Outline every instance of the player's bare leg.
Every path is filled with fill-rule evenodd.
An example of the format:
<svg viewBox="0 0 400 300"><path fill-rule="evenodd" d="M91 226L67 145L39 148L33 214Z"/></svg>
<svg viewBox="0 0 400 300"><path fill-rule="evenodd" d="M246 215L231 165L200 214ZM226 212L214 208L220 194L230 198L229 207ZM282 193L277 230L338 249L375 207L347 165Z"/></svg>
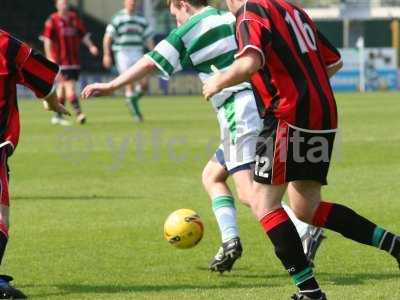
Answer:
<svg viewBox="0 0 400 300"><path fill-rule="evenodd" d="M57 97L59 102L64 106L65 106L65 98L66 100L65 88L63 83L62 81L58 83L56 91ZM64 119L63 115L60 113L55 113L51 120L51 123L54 125L58 125L67 126L71 125L69 121Z"/></svg>
<svg viewBox="0 0 400 300"><path fill-rule="evenodd" d="M232 177L236 190L238 197L241 203L250 208L252 207L251 203L254 199L253 192L253 170L243 170L233 174Z"/></svg>
<svg viewBox="0 0 400 300"><path fill-rule="evenodd" d="M317 182L308 181L304 182L304 183L310 186L308 193L304 195L306 198L301 197L294 187L298 185L298 182L293 182L289 183L288 188L288 192L290 205L293 212L298 219L308 224L312 224L312 217L315 211L319 205L321 197L320 190L321 185ZM323 229L309 225L308 232L304 235L300 235L305 253L312 267L316 252L325 236L323 234ZM296 226L297 229L296 221L294 222ZM291 214L288 212L289 216ZM293 200L297 199L297 201Z"/></svg>
<svg viewBox="0 0 400 300"><path fill-rule="evenodd" d="M141 97L146 93L148 92L149 88L149 82L150 78L148 77L143 78L140 82L141 93L142 93L140 97Z"/></svg>
<svg viewBox="0 0 400 300"><path fill-rule="evenodd" d="M222 245L215 256L211 261L209 265L210 270L222 273L231 270L235 261L242 255L242 247L240 242L236 216L236 210L233 196L226 182L229 176L228 171L214 158L208 162L203 171L202 178L203 185L212 200L212 205L221 233Z"/></svg>
<svg viewBox="0 0 400 300"><path fill-rule="evenodd" d="M313 275L313 270L309 267L309 263L303 251L302 243L294 225L286 212L281 205L281 201L288 184L282 185L268 185L254 182L254 195L255 199L252 209L254 214L259 221L275 248L275 253L291 276L294 281L304 296L310 297L310 299L325 299Z"/></svg>
<svg viewBox="0 0 400 300"><path fill-rule="evenodd" d="M203 172L203 184L211 199L215 199L216 195L225 195L233 199L232 194L226 182L229 176L229 172L216 160L212 159L207 164ZM253 182L253 169L239 171L233 174L232 177L238 197L241 203L249 207L253 207L252 202L255 200ZM304 251L307 256L308 260L313 259L321 241L322 240L316 239L317 244L309 245L313 248L305 247L309 244L304 242L314 237L311 233L315 231L315 229L320 230L299 220L286 204L284 208L295 225L297 231L302 241ZM220 250L210 264L210 269L216 271L222 272L231 269L235 261L239 256L229 259L224 255L223 246ZM241 255L242 249L239 238L239 243L233 244L236 248L241 248L236 253ZM220 229L223 225L221 223Z"/></svg>
<svg viewBox="0 0 400 300"><path fill-rule="evenodd" d="M311 266L313 266L313 262L316 253L324 237L322 229L315 227L297 218L295 214L288 205L282 202L282 206L285 210L294 224L299 235L301 239L304 251L309 261ZM252 170L244 170L236 173L231 176L234 182L239 200L246 206L251 207L254 200L253 176L254 172L254 166Z"/></svg>
<svg viewBox="0 0 400 300"><path fill-rule="evenodd" d="M0 176L1 193L0 216L0 265L4 256L8 240L9 220L9 200L8 181L8 177L7 156L6 151L3 147L0 151L1 155ZM0 275L0 299L25 299L26 297L21 291L11 286L10 283L13 279L11 276L5 275Z"/></svg>
<svg viewBox="0 0 400 300"><path fill-rule="evenodd" d="M67 80L63 82L63 83L65 90L66 99L69 101L76 115L76 119L77 123L82 124L86 123L86 117L84 113L82 111L79 99L76 93L76 81L74 80Z"/></svg>

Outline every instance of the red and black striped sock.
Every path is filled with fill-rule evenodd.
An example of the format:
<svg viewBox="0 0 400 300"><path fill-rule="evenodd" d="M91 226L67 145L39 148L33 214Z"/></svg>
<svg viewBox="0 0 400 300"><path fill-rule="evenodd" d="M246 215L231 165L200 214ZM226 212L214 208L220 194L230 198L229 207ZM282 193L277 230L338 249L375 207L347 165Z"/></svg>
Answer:
<svg viewBox="0 0 400 300"><path fill-rule="evenodd" d="M261 224L275 247L275 253L289 273L295 283L302 293L312 298L318 298L322 295L318 284L314 277L313 270L309 267L309 263L303 251L301 241L294 225L283 208L279 208L266 214L260 221Z"/></svg>
<svg viewBox="0 0 400 300"><path fill-rule="evenodd" d="M395 235L385 230L363 217L359 215L351 209L342 205L325 202L322 201L314 216L313 224L318 227L322 227L333 230L348 238L363 244L374 246L388 252L397 258L400 254L400 239Z"/></svg>

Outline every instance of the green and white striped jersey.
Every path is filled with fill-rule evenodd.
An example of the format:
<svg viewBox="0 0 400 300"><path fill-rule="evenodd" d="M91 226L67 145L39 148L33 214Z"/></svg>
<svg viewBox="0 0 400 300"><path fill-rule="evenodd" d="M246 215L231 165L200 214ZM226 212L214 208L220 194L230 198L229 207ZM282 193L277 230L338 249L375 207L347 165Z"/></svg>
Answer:
<svg viewBox="0 0 400 300"><path fill-rule="evenodd" d="M113 16L111 22L106 29L106 33L112 37L113 41L112 50L116 51L135 48L135 49L143 51L143 49L147 40L152 37L153 33L151 28L147 20L142 16L134 14L130 14L124 9L122 9Z"/></svg>
<svg viewBox="0 0 400 300"><path fill-rule="evenodd" d="M200 78L203 82L212 76L213 72L210 66L215 65L218 69L222 71L228 68L234 62L234 55L237 50L237 46L234 33L234 27L235 17L230 13L208 6L193 16L192 16L183 24L174 30L151 51L147 55L156 65L161 72L164 78L167 79L173 74L184 69L192 69L198 72ZM212 103L215 108L219 108L234 92L250 88L250 83L244 83L233 87L225 89L211 99Z"/></svg>

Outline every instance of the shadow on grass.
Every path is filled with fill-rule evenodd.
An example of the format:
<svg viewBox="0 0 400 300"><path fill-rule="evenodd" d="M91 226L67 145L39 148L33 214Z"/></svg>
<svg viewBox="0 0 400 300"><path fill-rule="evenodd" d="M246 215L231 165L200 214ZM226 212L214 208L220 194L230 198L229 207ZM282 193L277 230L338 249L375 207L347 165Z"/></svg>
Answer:
<svg viewBox="0 0 400 300"><path fill-rule="evenodd" d="M289 277L285 273L277 274L269 274L233 274L217 276L214 282L219 282L219 284L204 284L200 285L183 283L167 284L146 284L116 285L106 284L102 285L90 284L60 284L52 286L40 286L42 287L55 288L59 290L58 292L52 292L36 295L30 295L34 298L38 297L60 296L72 294L108 294L131 293L143 293L152 292L158 293L174 291L191 290L218 290L241 289L268 288L286 285L289 281ZM393 273L383 273L379 274L375 273L357 273L349 274L327 273L318 273L318 279L322 282L328 282L339 286L362 285L371 280L383 281L387 280L398 279L400 275L397 271ZM265 283L247 283L239 282L233 279L265 279ZM273 279L281 279L283 284L278 284L276 280L268 281ZM30 288L39 286L33 286L27 285L20 288ZM216 281L223 277L224 281Z"/></svg>
<svg viewBox="0 0 400 300"><path fill-rule="evenodd" d="M91 195L71 196L65 195L67 196L54 196L48 195L46 196L15 196L11 198L14 200L28 200L32 201L39 200L61 200L59 201L68 200L77 200L81 201L96 200L132 200L137 199L140 197L130 196L115 196Z"/></svg>
<svg viewBox="0 0 400 300"><path fill-rule="evenodd" d="M40 286L43 287L56 288L60 292L53 292L38 294L36 295L32 294L30 298L35 298L55 296L60 296L72 294L107 294L130 293L141 293L154 292L159 293L171 291L194 290L213 290L236 289L244 288L245 289L273 287L278 285L264 284L246 284L234 282L225 282L220 284L203 285L187 284L164 284L166 285L159 284L151 285L153 284L123 285L110 285L70 284L63 284L51 286ZM39 286L22 286L21 284L20 288L35 287Z"/></svg>
<svg viewBox="0 0 400 300"><path fill-rule="evenodd" d="M344 274L340 274L334 273L336 274L321 272L317 272L317 279L333 283L333 284L341 286L362 285L366 283L366 281L376 280L377 281L382 281L396 279L400 279L400 272L386 273L360 273Z"/></svg>
<svg viewBox="0 0 400 300"><path fill-rule="evenodd" d="M316 272L316 279L322 282L329 282L339 286L362 285L368 281L375 280L380 281L396 279L400 279L400 272L386 273L356 273L348 274L338 273ZM233 278L254 279L267 279L265 280L277 278L289 279L288 275L282 272L281 274L250 274L234 274L228 275Z"/></svg>
<svg viewBox="0 0 400 300"><path fill-rule="evenodd" d="M336 285L340 285L344 286L349 285L360 285L365 284L366 281L375 280L383 280L400 279L400 272L386 273L354 273L348 274L338 273L318 272L317 270L316 275L317 280L328 282L330 282ZM289 276L284 271L273 274L267 272L264 274L262 274L249 271L249 268L236 268L234 273L221 274L218 278L226 278L249 279L265 279L268 284L268 280L277 279L289 280ZM203 270L207 270L206 268L200 267L196 269ZM241 271L243 272L236 272Z"/></svg>

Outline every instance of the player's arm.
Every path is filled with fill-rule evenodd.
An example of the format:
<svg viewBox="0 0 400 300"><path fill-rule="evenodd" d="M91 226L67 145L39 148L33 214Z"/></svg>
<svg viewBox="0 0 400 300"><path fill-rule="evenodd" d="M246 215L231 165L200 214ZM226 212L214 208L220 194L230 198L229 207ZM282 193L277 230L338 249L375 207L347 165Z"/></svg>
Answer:
<svg viewBox="0 0 400 300"><path fill-rule="evenodd" d="M89 52L94 56L97 56L99 53L99 51L97 47L93 42L89 33L87 33L84 37L82 41L84 45L88 48Z"/></svg>
<svg viewBox="0 0 400 300"><path fill-rule="evenodd" d="M335 75L343 66L343 62L340 53L319 30L317 30L317 41L319 50L321 54L327 70L328 76L331 77Z"/></svg>
<svg viewBox="0 0 400 300"><path fill-rule="evenodd" d="M259 52L249 47L241 56L237 58L227 71L223 72L218 72L212 77L206 81L203 87L203 94L206 99L210 99L214 95L218 93L222 90L229 87L236 85L249 80L252 74L258 71L262 66L262 58Z"/></svg>
<svg viewBox="0 0 400 300"><path fill-rule="evenodd" d="M58 100L57 94L55 89L53 89L48 95L43 98L43 103L44 107L46 110L55 112L70 116L72 115L70 113Z"/></svg>
<svg viewBox="0 0 400 300"><path fill-rule="evenodd" d="M106 69L110 69L112 66L112 52L111 48L113 41L112 36L106 32L103 38L103 65Z"/></svg>
<svg viewBox="0 0 400 300"><path fill-rule="evenodd" d="M151 50L154 49L155 45L154 39L153 38L149 38L146 42L146 45L147 49Z"/></svg>
<svg viewBox="0 0 400 300"><path fill-rule="evenodd" d="M229 67L227 71L222 73L218 73L205 82L203 89L203 94L207 100L225 88L250 80L251 75L258 71L265 63L265 55L262 49L266 49L272 38L271 32L269 28L269 22L262 17L254 16L252 18L244 16L239 16L236 25L236 39L238 43L238 52L235 56L235 62Z"/></svg>
<svg viewBox="0 0 400 300"><path fill-rule="evenodd" d="M156 64L150 59L146 56L143 56L137 63L132 66L126 71L112 81L105 83L94 83L87 86L82 90L81 96L86 99L93 96L101 96L108 95L120 88L130 83L139 81L148 75L152 73L157 70Z"/></svg>
<svg viewBox="0 0 400 300"><path fill-rule="evenodd" d="M97 83L87 86L82 92L82 97L87 98L93 96L100 96L107 95L129 83L136 82L141 80L156 71L160 72L163 78L169 79L171 75L183 69L180 60L181 47L183 43L177 42L180 37L174 37L175 33L171 32L169 36L158 44L153 50L140 59L137 63L132 66L125 72L110 82L106 83Z"/></svg>
<svg viewBox="0 0 400 300"><path fill-rule="evenodd" d="M343 61L341 60L336 63L332 65L327 67L327 71L329 78L333 77L343 66Z"/></svg>
<svg viewBox="0 0 400 300"><path fill-rule="evenodd" d="M55 64L41 55L40 53L29 49L26 44L21 44L21 51L25 51L30 54L22 62L17 64L18 74L18 83L25 86L34 92L37 98L44 100L44 105L47 110L52 110L52 111L68 115L71 114L59 102L56 95L54 86L56 77L60 68Z"/></svg>
<svg viewBox="0 0 400 300"><path fill-rule="evenodd" d="M46 58L53 62L55 62L55 59L52 52L52 41L48 38L44 38L43 43L44 41L44 50Z"/></svg>
<svg viewBox="0 0 400 300"><path fill-rule="evenodd" d="M145 45L144 45L148 50L152 50L154 49L156 45L154 39L154 32L152 26L149 24L147 24L144 31L143 37L145 41Z"/></svg>
<svg viewBox="0 0 400 300"><path fill-rule="evenodd" d="M47 59L53 62L56 62L56 59L52 50L55 30L55 26L53 20L50 18L48 18L45 23L43 32L42 33L40 37L44 44L44 53Z"/></svg>
<svg viewBox="0 0 400 300"><path fill-rule="evenodd" d="M83 21L78 17L76 21L76 27L78 31L83 43L88 49L90 53L94 56L98 56L99 52L98 48L97 47L93 42L91 38L91 34L87 31L86 27Z"/></svg>

